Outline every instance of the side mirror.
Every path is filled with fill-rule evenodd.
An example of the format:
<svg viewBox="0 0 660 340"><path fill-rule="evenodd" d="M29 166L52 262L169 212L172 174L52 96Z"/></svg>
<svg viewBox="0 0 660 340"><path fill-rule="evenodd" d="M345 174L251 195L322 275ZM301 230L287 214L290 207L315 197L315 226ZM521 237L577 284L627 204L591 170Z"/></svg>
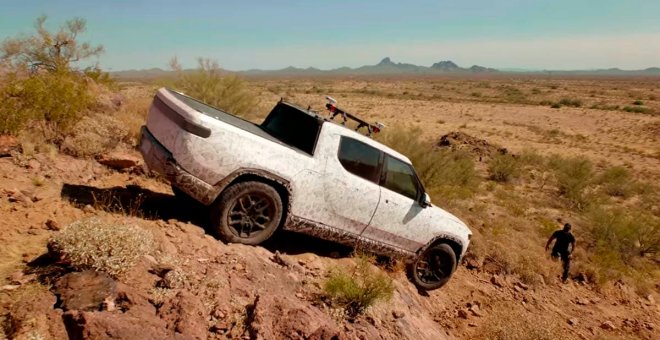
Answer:
<svg viewBox="0 0 660 340"><path fill-rule="evenodd" d="M421 205L424 208L429 207L433 204L431 204L431 200L430 196L426 193L425 192L422 198Z"/></svg>

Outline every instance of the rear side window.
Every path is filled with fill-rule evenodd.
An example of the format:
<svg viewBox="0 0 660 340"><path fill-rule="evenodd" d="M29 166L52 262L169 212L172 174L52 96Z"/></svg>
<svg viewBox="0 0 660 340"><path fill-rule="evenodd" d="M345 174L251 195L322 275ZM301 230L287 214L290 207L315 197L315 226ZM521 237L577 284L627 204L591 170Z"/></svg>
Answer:
<svg viewBox="0 0 660 340"><path fill-rule="evenodd" d="M413 199L417 199L418 195L418 181L412 166L388 155L385 155L385 163L382 186L409 198Z"/></svg>
<svg viewBox="0 0 660 340"><path fill-rule="evenodd" d="M366 144L350 138L345 137L341 137L340 145L338 155L339 161L345 169L355 175L376 183L378 182L379 174L379 165L381 157L381 151Z"/></svg>

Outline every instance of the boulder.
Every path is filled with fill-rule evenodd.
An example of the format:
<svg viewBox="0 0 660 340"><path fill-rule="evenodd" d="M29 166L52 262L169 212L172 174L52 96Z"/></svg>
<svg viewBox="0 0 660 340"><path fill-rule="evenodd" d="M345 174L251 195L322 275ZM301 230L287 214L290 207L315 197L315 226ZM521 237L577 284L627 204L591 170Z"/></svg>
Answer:
<svg viewBox="0 0 660 340"><path fill-rule="evenodd" d="M170 331L175 333L186 339L207 339L207 317L203 303L198 297L189 292L184 290L179 292L175 297L163 303L158 312L158 316L167 323L167 327Z"/></svg>
<svg viewBox="0 0 660 340"><path fill-rule="evenodd" d="M175 338L167 331L165 322L156 316L147 314L138 316L120 313L102 312L92 312L70 311L65 313L62 317L69 339L170 339Z"/></svg>
<svg viewBox="0 0 660 340"><path fill-rule="evenodd" d="M22 150L20 143L15 137L6 135L0 135L0 157L11 157L13 152L21 152Z"/></svg>
<svg viewBox="0 0 660 340"><path fill-rule="evenodd" d="M125 170L133 168L141 164L141 159L128 153L119 151L114 151L116 152L111 152L100 155L96 159L99 163L116 170Z"/></svg>
<svg viewBox="0 0 660 340"><path fill-rule="evenodd" d="M338 339L343 338L343 334L333 319L329 316L310 304L302 302L289 296L267 295L265 296L257 296L252 307L251 317L248 327L252 339L276 339L289 338L295 334L300 338L311 339Z"/></svg>
<svg viewBox="0 0 660 340"><path fill-rule="evenodd" d="M114 302L117 297L117 284L108 274L95 271L84 271L66 274L57 281L54 287L54 293L59 299L59 305L63 310L96 311L102 310L110 301Z"/></svg>

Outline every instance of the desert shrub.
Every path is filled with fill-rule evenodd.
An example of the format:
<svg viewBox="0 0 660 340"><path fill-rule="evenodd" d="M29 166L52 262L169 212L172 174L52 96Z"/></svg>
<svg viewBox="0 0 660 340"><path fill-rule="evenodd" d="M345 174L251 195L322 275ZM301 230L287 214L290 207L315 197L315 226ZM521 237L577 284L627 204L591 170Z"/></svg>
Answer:
<svg viewBox="0 0 660 340"><path fill-rule="evenodd" d="M116 147L121 141L126 139L129 132L121 121L112 116L104 114L96 114L84 117L71 129L69 134L64 140L61 146L62 151L73 156L80 157L88 157L97 155Z"/></svg>
<svg viewBox="0 0 660 340"><path fill-rule="evenodd" d="M647 107L641 106L625 106L623 109L623 111L627 112L636 113L641 113L648 114L653 112L653 110Z"/></svg>
<svg viewBox="0 0 660 340"><path fill-rule="evenodd" d="M508 182L512 179L518 176L520 171L520 165L517 159L515 159L512 155L508 154L498 154L491 158L488 164L488 171L490 179L498 182Z"/></svg>
<svg viewBox="0 0 660 340"><path fill-rule="evenodd" d="M660 251L660 218L642 211L632 210L613 210L595 209L589 213L590 226L590 233L593 239L592 246L603 260L613 261L619 264L630 264L635 258L658 255Z"/></svg>
<svg viewBox="0 0 660 340"><path fill-rule="evenodd" d="M578 157L570 158L563 158L556 156L552 156L549 162L554 171L557 182L559 193L566 198L570 206L579 210L585 209L589 203L589 199L585 192L591 181L593 175L591 162L587 159Z"/></svg>
<svg viewBox="0 0 660 340"><path fill-rule="evenodd" d="M170 85L174 88L181 91L190 96L200 100L210 105L221 109L236 115L245 117L254 114L255 108L258 102L256 96L248 89L245 81L238 76L225 73L221 70L217 62L201 58L198 61L198 68L192 72L183 70L175 58L170 64L177 74L175 78Z"/></svg>
<svg viewBox="0 0 660 340"><path fill-rule="evenodd" d="M47 138L56 141L79 119L83 111L89 107L93 101L87 87L93 80L77 69L75 64L89 58L97 56L103 52L103 47L79 42L77 37L87 29L85 20L77 18L68 21L56 31L52 32L45 28L46 16L41 16L35 22L36 34L5 39L0 46L0 63L7 65L8 74L0 91L0 133L16 134L25 127L36 127L41 133L50 134ZM100 72L98 80L103 78Z"/></svg>
<svg viewBox="0 0 660 340"><path fill-rule="evenodd" d="M49 240L49 250L76 270L95 270L105 272L115 277L119 276L136 264L140 257L151 252L153 245L153 236L147 231L135 226L114 224L95 218L73 222Z"/></svg>
<svg viewBox="0 0 660 340"><path fill-rule="evenodd" d="M632 190L633 184L631 180L629 172L626 168L619 166L615 166L607 169L598 177L597 181L602 187L605 192L606 193L611 196L625 197L629 196Z"/></svg>
<svg viewBox="0 0 660 340"><path fill-rule="evenodd" d="M639 106L644 105L643 101L639 100L635 100L633 103L633 105L637 105Z"/></svg>
<svg viewBox="0 0 660 340"><path fill-rule="evenodd" d="M562 105L558 103L552 103L551 102L550 107L553 108L557 109L562 107Z"/></svg>
<svg viewBox="0 0 660 340"><path fill-rule="evenodd" d="M376 136L378 140L405 155L411 160L421 180L429 192L436 193L445 199L468 196L473 193L477 185L477 175L472 158L464 152L445 149L434 148L431 143L422 141L420 135L422 130L399 128L394 127Z"/></svg>
<svg viewBox="0 0 660 340"><path fill-rule="evenodd" d="M0 133L11 134L16 134L22 129L32 124L51 139L67 131L80 118L82 113L93 103L93 99L89 93L87 82L84 77L72 72L55 72L53 73L40 73L23 76L14 74L0 91L0 100L3 104L0 108ZM50 135L51 131L55 135Z"/></svg>
<svg viewBox="0 0 660 340"><path fill-rule="evenodd" d="M376 268L373 267L365 257L361 257L353 268L348 270L344 268L335 268L330 274L324 284L324 295L331 300L334 305L344 309L347 316L352 318L363 312L367 308L379 300L389 300L393 294L394 288L391 278Z"/></svg>
<svg viewBox="0 0 660 340"><path fill-rule="evenodd" d="M578 107L582 106L582 104L581 100L572 98L562 98L559 102L559 104L563 106Z"/></svg>

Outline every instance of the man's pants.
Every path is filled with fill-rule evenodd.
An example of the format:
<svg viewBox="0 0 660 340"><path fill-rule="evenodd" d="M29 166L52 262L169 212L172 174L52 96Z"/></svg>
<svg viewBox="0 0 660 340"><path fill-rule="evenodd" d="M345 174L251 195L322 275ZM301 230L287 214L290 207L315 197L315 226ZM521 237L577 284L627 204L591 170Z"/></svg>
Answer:
<svg viewBox="0 0 660 340"><path fill-rule="evenodd" d="M554 250L553 249L551 256L556 259L557 258L561 258L563 268L562 279L563 281L567 280L569 274L570 264L570 252L562 252Z"/></svg>

